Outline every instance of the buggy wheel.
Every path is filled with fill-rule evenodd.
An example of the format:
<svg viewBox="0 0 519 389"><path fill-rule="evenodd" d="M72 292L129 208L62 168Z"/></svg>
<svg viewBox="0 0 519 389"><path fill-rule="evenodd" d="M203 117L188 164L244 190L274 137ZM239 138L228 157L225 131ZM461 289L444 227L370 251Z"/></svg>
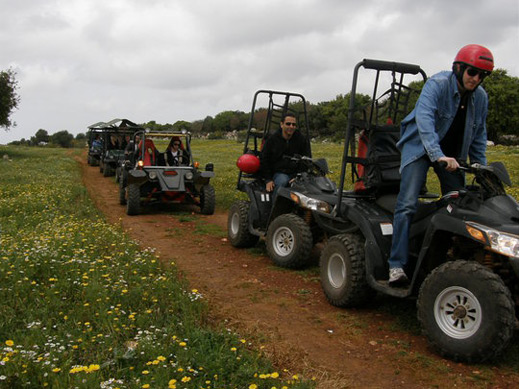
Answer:
<svg viewBox="0 0 519 389"><path fill-rule="evenodd" d="M308 264L311 250L313 245L311 229L302 218L294 214L284 214L277 217L270 225L267 232L267 249L269 256L277 266L288 268L301 268Z"/></svg>
<svg viewBox="0 0 519 389"><path fill-rule="evenodd" d="M435 269L425 280L421 287L417 301L418 317L424 332L432 346L442 355L457 361L480 362L497 356L506 346L512 337L515 324L514 304L509 290L498 275L477 262L460 261L448 262Z"/></svg>
<svg viewBox="0 0 519 389"><path fill-rule="evenodd" d="M238 200L233 203L229 209L227 226L228 228L228 239L233 246L242 248L254 246L258 241L259 237L250 233L249 230L249 216L250 202L245 200Z"/></svg>
<svg viewBox="0 0 519 389"><path fill-rule="evenodd" d="M121 172L121 168L122 167L118 166L117 167L115 170L115 182L118 183L119 183L120 179Z"/></svg>
<svg viewBox="0 0 519 389"><path fill-rule="evenodd" d="M126 205L127 202L126 197L126 183L123 174L121 174L121 176L119 180L119 201L120 205Z"/></svg>
<svg viewBox="0 0 519 389"><path fill-rule="evenodd" d="M340 307L352 307L364 304L368 301L375 295L375 291L369 287L366 281L366 277L364 247L363 241L357 236L352 234L344 234L334 236L328 241L321 254L320 263L321 284L325 295L330 304Z"/></svg>
<svg viewBox="0 0 519 389"><path fill-rule="evenodd" d="M206 184L201 187L200 200L200 212L205 215L213 215L215 208L215 192L214 188L210 184Z"/></svg>
<svg viewBox="0 0 519 389"><path fill-rule="evenodd" d="M127 194L127 215L135 215L139 214L140 210L140 187L135 184L131 184L126 186Z"/></svg>

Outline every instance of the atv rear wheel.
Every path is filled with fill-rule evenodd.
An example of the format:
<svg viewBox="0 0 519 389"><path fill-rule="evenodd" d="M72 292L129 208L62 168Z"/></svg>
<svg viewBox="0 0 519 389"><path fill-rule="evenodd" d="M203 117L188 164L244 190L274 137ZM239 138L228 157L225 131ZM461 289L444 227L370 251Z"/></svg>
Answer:
<svg viewBox="0 0 519 389"><path fill-rule="evenodd" d="M135 184L131 184L126 187L127 193L127 210L126 210L128 215L135 215L139 214L140 210L140 187Z"/></svg>
<svg viewBox="0 0 519 389"><path fill-rule="evenodd" d="M267 235L267 249L269 256L277 266L288 268L302 268L308 264L311 250L313 246L312 233L310 228L303 219L294 214L283 214L275 219L268 228Z"/></svg>
<svg viewBox="0 0 519 389"><path fill-rule="evenodd" d="M500 277L487 268L477 262L460 261L446 263L438 267L429 275L421 286L417 302L419 320L426 335L431 345L442 355L457 361L478 362L493 358L501 352L512 338L515 322L514 304L509 290L504 284Z"/></svg>
<svg viewBox="0 0 519 389"><path fill-rule="evenodd" d="M205 215L213 215L215 208L215 189L210 184L202 185L200 196L200 212Z"/></svg>
<svg viewBox="0 0 519 389"><path fill-rule="evenodd" d="M363 305L375 295L375 291L368 286L366 279L364 244L358 236L351 234L342 234L334 236L328 241L321 254L320 261L321 284L326 297L331 304L340 307L351 307Z"/></svg>
<svg viewBox="0 0 519 389"><path fill-rule="evenodd" d="M253 246L258 242L259 237L250 233L249 230L249 216L250 202L245 200L238 200L233 203L229 209L227 226L228 232L228 238L230 242L234 247L244 248Z"/></svg>

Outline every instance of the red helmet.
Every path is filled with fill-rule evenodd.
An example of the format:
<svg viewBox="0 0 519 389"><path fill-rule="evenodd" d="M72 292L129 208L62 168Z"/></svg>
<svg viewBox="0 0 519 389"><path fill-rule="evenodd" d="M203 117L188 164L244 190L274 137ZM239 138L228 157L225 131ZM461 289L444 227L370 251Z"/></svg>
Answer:
<svg viewBox="0 0 519 389"><path fill-rule="evenodd" d="M465 46L459 50L454 60L454 63L463 63L470 66L489 72L493 71L494 63L493 56L491 52L486 48L480 45L475 44L471 44Z"/></svg>
<svg viewBox="0 0 519 389"><path fill-rule="evenodd" d="M252 154L242 154L238 159L236 163L237 167L243 172L248 174L252 174L257 172L259 170L260 166L260 161L258 157Z"/></svg>

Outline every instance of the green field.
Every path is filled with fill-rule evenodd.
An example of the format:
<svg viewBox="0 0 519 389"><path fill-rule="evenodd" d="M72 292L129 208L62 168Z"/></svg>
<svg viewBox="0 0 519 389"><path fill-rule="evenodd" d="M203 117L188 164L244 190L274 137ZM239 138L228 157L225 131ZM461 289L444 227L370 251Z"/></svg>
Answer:
<svg viewBox="0 0 519 389"><path fill-rule="evenodd" d="M207 304L198 290L191 290L178 278L175 264L161 265L153 249L142 249L118 228L107 223L94 207L81 183L80 172L71 152L61 149L0 147L1 155L8 153L10 160L0 160L0 326L0 388L7 388L214 388L309 388L314 386L312 380L305 380L295 372L289 372L280 367L275 368L259 354L260 345L223 327L224 323L208 325Z"/></svg>
<svg viewBox="0 0 519 389"><path fill-rule="evenodd" d="M303 379L299 373L285 371L282 366L274 367L258 353L260 345L245 335L235 334L218 324L208 325L208 308L203 296L180 281L174 264L160 265L153 249L142 249L117 227L107 223L94 207L81 183L79 168L73 158L84 151L45 148L0 147L0 155L8 154L11 161L0 159L0 315L0 387L107 388L309 388L314 386L311 379ZM243 145L234 141L194 139L192 143L194 158L203 166L210 161L214 163L216 177L211 181L217 191L217 210L224 212L235 199L243 195L235 189L238 172L235 163L243 150ZM493 147L488 150L489 161L504 161L514 182L508 192L517 198L519 194L519 167L518 148ZM395 319L399 330L418 332L414 302L393 300L380 309L400 313ZM332 180L338 181L343 147L332 143L313 143L314 157L325 157L329 162ZM511 371L519 370L519 345L512 345L496 366ZM437 183L433 176L427 185L431 191L438 191ZM478 366L479 370L491 372L492 366Z"/></svg>

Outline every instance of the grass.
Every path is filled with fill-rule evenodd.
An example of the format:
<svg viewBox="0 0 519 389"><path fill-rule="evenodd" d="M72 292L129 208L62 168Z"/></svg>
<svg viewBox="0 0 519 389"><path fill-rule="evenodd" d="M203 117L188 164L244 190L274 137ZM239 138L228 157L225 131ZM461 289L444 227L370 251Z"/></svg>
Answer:
<svg viewBox="0 0 519 389"><path fill-rule="evenodd" d="M152 248L142 249L118 228L107 223L94 207L81 183L78 166L65 150L0 147L0 154L10 154L12 161L0 160L0 260L0 387L105 388L311 388L314 384L278 367L279 371L257 352L259 345L217 324L209 325L208 308L203 296L195 289L190 290L178 275L175 265L161 266Z"/></svg>
<svg viewBox="0 0 519 389"><path fill-rule="evenodd" d="M0 161L0 274L0 387L74 387L139 388L143 387L250 388L302 388L311 387L313 383L294 379L285 371L278 372L254 351L259 345L225 329L207 326L207 307L201 294L195 290L190 290L178 279L176 266L160 267L152 249L142 250L116 227L107 224L91 203L83 186L75 163L64 150L0 147L0 154L8 153L12 161ZM244 145L233 141L194 139L192 145L195 159L203 165L213 161L216 177L211 181L216 191L217 209L225 212L234 200L244 195L235 189L238 172L235 163ZM413 301L383 298L374 302L372 308L396 316L384 329L419 333ZM488 149L488 161L503 161L508 168L513 184L507 193L519 198L519 169L518 148L497 146ZM314 157L325 157L330 165L332 181L339 182L342 145L330 143L317 143L312 145ZM515 341L493 365L505 372L519 371L519 345ZM189 213L176 216L180 221L195 224L198 235L222 236L223 231L210 227L195 215ZM410 356L404 344L400 357L415 365L426 364L431 360L419 355ZM348 314L342 318L349 327L361 332L367 324ZM492 377L491 366L476 366L482 373L474 379ZM316 267L301 272L301 277L312 280L319 274ZM427 184L430 191L439 193L437 180L432 172ZM261 242L247 253L264 256L264 246ZM306 297L306 291L302 289L297 294Z"/></svg>

